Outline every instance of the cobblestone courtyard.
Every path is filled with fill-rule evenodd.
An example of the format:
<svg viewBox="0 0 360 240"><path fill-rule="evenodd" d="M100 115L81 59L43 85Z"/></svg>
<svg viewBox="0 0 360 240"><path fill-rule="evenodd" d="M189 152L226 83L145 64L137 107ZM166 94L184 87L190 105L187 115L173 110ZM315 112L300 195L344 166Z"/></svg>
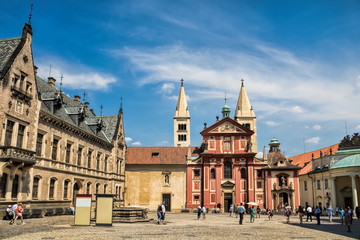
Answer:
<svg viewBox="0 0 360 240"><path fill-rule="evenodd" d="M298 217L292 215L291 222L287 224L284 217L275 215L270 222L266 216L261 216L261 218L256 218L254 223L249 223L249 215L245 216L244 225L238 225L238 218L231 218L226 214L208 214L205 220L196 220L196 214L186 213L167 213L167 225L157 225L156 222L125 224L116 223L111 227L97 227L93 225L84 227L72 226L74 220L74 216L57 216L38 219L26 219L26 225L9 226L8 221L0 221L0 239L99 239L360 239L360 221L354 220L352 227L352 233L346 233L346 227L339 224L338 218L335 218L335 223L329 223L324 216L322 220L322 225L316 225L315 221L307 223L307 222L300 226ZM149 213L149 217L154 218L155 213Z"/></svg>

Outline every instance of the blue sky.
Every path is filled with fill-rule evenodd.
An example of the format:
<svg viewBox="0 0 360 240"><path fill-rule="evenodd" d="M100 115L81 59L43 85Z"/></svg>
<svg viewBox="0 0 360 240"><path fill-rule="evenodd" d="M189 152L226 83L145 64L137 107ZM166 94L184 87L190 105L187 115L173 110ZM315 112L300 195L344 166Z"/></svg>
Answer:
<svg viewBox="0 0 360 240"><path fill-rule="evenodd" d="M128 146L173 146L173 117L181 78L183 78L191 116L191 145L196 146L202 142L199 133L203 128L203 123L213 124L224 103L223 97L226 91L233 116L242 77L257 117L259 151L273 136L280 140L283 152L289 157L304 152L304 141L306 151L314 150L339 142L345 135L345 120L348 134L360 131L360 0L332 1L234 1L230 0L186 1L108 1L0 0L2 14L0 18L0 38L6 38L20 36L23 25L27 20L30 3L34 3L32 23L34 60L40 77L47 78L52 65L51 75L59 80L63 72L64 91L71 96L87 91L87 100L98 115L103 104L103 115L117 114L120 104L120 97L123 97L124 119Z"/></svg>

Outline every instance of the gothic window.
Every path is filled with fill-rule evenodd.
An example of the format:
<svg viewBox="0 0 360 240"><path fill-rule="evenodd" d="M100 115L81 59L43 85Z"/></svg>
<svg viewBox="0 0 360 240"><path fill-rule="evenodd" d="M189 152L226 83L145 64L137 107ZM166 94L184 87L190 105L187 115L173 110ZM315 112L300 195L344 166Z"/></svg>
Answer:
<svg viewBox="0 0 360 240"><path fill-rule="evenodd" d="M186 141L186 135L178 135L178 141Z"/></svg>
<svg viewBox="0 0 360 240"><path fill-rule="evenodd" d="M178 131L186 131L186 124L178 124Z"/></svg>
<svg viewBox="0 0 360 240"><path fill-rule="evenodd" d="M55 189L55 185L56 179L52 178L51 180L50 178L49 193L49 199L54 199Z"/></svg>
<svg viewBox="0 0 360 240"><path fill-rule="evenodd" d="M70 180L69 182L69 180L65 180L64 185L64 193L63 198L66 199L68 198L68 189Z"/></svg>
<svg viewBox="0 0 360 240"><path fill-rule="evenodd" d="M38 177L34 177L33 182L32 198L33 199L38 199L39 186L40 178Z"/></svg>
<svg viewBox="0 0 360 240"><path fill-rule="evenodd" d="M42 145L43 137L44 135L40 133L37 134L36 150L36 154L37 156L41 156L42 150Z"/></svg>
<svg viewBox="0 0 360 240"><path fill-rule="evenodd" d="M224 178L231 179L232 177L232 163L230 161L226 161L224 164Z"/></svg>
<svg viewBox="0 0 360 240"><path fill-rule="evenodd" d="M86 194L91 194L91 184L92 183L88 182L86 188Z"/></svg>
<svg viewBox="0 0 360 240"><path fill-rule="evenodd" d="M118 174L119 173L119 169L120 161L121 160L117 159L116 166L116 173Z"/></svg>
<svg viewBox="0 0 360 240"><path fill-rule="evenodd" d="M324 184L325 189L329 189L328 179L325 179Z"/></svg>
<svg viewBox="0 0 360 240"><path fill-rule="evenodd" d="M246 179L246 172L245 168L242 168L241 171L241 177L242 179Z"/></svg>
<svg viewBox="0 0 360 240"><path fill-rule="evenodd" d="M96 165L96 169L99 170L100 170L100 159L101 153L98 153L97 156L96 163L97 161Z"/></svg>
<svg viewBox="0 0 360 240"><path fill-rule="evenodd" d="M59 140L55 138L53 139L52 152L52 159L55 160L56 160L57 156L57 154L58 144Z"/></svg>
<svg viewBox="0 0 360 240"><path fill-rule="evenodd" d="M116 199L119 199L119 188L120 187L116 186Z"/></svg>
<svg viewBox="0 0 360 240"><path fill-rule="evenodd" d="M304 191L307 191L307 181L304 181Z"/></svg>
<svg viewBox="0 0 360 240"><path fill-rule="evenodd" d="M81 158L83 149L84 148L80 147L78 149L78 154L77 165L80 166L81 166Z"/></svg>
<svg viewBox="0 0 360 240"><path fill-rule="evenodd" d="M319 180L317 180L317 190L321 190L321 181Z"/></svg>
<svg viewBox="0 0 360 240"><path fill-rule="evenodd" d="M89 150L88 154L87 165L88 168L91 168L91 160L92 150Z"/></svg>
<svg viewBox="0 0 360 240"><path fill-rule="evenodd" d="M211 171L211 179L215 179L216 177L216 175L215 168L212 168Z"/></svg>
<svg viewBox="0 0 360 240"><path fill-rule="evenodd" d="M21 148L23 147L24 131L25 133L25 126L22 126L24 125L19 124L18 131L17 142L16 147Z"/></svg>
<svg viewBox="0 0 360 240"><path fill-rule="evenodd" d="M16 174L13 180L12 189L11 199L12 197L13 199L17 198L19 185L19 176L17 175Z"/></svg>
<svg viewBox="0 0 360 240"><path fill-rule="evenodd" d="M100 184L98 184L100 183L96 184L96 188L95 193L98 194L99 192Z"/></svg>
<svg viewBox="0 0 360 240"><path fill-rule="evenodd" d="M70 163L71 145L72 147L72 145L68 143L66 146L66 154L65 159L66 163Z"/></svg>
<svg viewBox="0 0 360 240"><path fill-rule="evenodd" d="M0 179L0 198L5 198L6 193L7 181L8 175L5 173L3 173L1 178Z"/></svg>
<svg viewBox="0 0 360 240"><path fill-rule="evenodd" d="M231 141L224 141L224 151L231 151Z"/></svg>
<svg viewBox="0 0 360 240"><path fill-rule="evenodd" d="M5 137L5 146L10 146L11 144L12 138L13 128L15 123L13 121L7 120L6 130Z"/></svg>
<svg viewBox="0 0 360 240"><path fill-rule="evenodd" d="M107 171L108 157L109 156L105 156L104 163L104 169L103 169L106 173Z"/></svg>
<svg viewBox="0 0 360 240"><path fill-rule="evenodd" d="M107 192L107 185L104 185L104 194L108 193Z"/></svg>

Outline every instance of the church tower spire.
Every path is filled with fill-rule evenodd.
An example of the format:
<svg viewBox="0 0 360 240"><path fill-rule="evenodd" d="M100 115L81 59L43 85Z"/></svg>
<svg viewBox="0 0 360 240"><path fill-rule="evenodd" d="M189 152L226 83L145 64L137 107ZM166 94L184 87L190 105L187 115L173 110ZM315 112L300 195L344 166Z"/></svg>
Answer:
<svg viewBox="0 0 360 240"><path fill-rule="evenodd" d="M176 110L174 116L174 146L185 147L191 146L190 145L190 114L188 108L185 91L184 88L183 79L181 79L181 83L180 90L176 107Z"/></svg>
<svg viewBox="0 0 360 240"><path fill-rule="evenodd" d="M241 86L237 104L235 112L235 116L234 119L238 122L254 132L254 133L251 140L253 145L251 151L253 152L257 152L257 140L256 121L256 117L246 92L244 84L244 80L242 78L241 83L242 81Z"/></svg>

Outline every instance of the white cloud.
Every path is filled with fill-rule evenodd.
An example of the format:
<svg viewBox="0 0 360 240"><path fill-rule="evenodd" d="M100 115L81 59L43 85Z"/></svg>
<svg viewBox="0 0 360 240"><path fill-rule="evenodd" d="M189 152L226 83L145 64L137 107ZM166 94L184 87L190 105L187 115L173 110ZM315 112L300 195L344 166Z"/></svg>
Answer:
<svg viewBox="0 0 360 240"><path fill-rule="evenodd" d="M307 125L304 126L305 129L309 129L309 126Z"/></svg>
<svg viewBox="0 0 360 240"><path fill-rule="evenodd" d="M140 146L143 144L139 141L135 141L137 142L133 142L132 145L135 146Z"/></svg>
<svg viewBox="0 0 360 240"><path fill-rule="evenodd" d="M359 126L356 126L355 130L356 128L356 130L360 130L360 125L357 125Z"/></svg>
<svg viewBox="0 0 360 240"><path fill-rule="evenodd" d="M105 90L109 88L109 85L117 81L115 77L110 74L106 73L102 73L96 70L84 65L66 61L62 59L56 58L50 56L45 58L40 59L37 64L38 68L37 75L38 75L45 80L49 74L49 62L52 65L51 70L51 76L57 80L55 85L59 86L60 82L60 76L63 75L63 87L70 89L82 89L101 90Z"/></svg>
<svg viewBox="0 0 360 240"><path fill-rule="evenodd" d="M156 145L159 146L165 146L169 144L169 142L165 140L159 142L157 142Z"/></svg>
<svg viewBox="0 0 360 240"><path fill-rule="evenodd" d="M320 130L323 128L319 125L317 124L313 126L313 129L316 130Z"/></svg>
<svg viewBox="0 0 360 240"><path fill-rule="evenodd" d="M269 121L265 121L264 123L269 126L276 126L280 124L279 122Z"/></svg>
<svg viewBox="0 0 360 240"><path fill-rule="evenodd" d="M172 83L163 83L160 90L160 93L167 94L171 94L175 88L174 84Z"/></svg>
<svg viewBox="0 0 360 240"><path fill-rule="evenodd" d="M130 137L125 137L125 141L127 142L131 142L133 139Z"/></svg>
<svg viewBox="0 0 360 240"><path fill-rule="evenodd" d="M291 108L291 111L297 113L303 113L304 111L304 109L300 106L295 106Z"/></svg>
<svg viewBox="0 0 360 240"><path fill-rule="evenodd" d="M318 144L320 140L320 137L315 137L305 140L305 143L314 144Z"/></svg>

